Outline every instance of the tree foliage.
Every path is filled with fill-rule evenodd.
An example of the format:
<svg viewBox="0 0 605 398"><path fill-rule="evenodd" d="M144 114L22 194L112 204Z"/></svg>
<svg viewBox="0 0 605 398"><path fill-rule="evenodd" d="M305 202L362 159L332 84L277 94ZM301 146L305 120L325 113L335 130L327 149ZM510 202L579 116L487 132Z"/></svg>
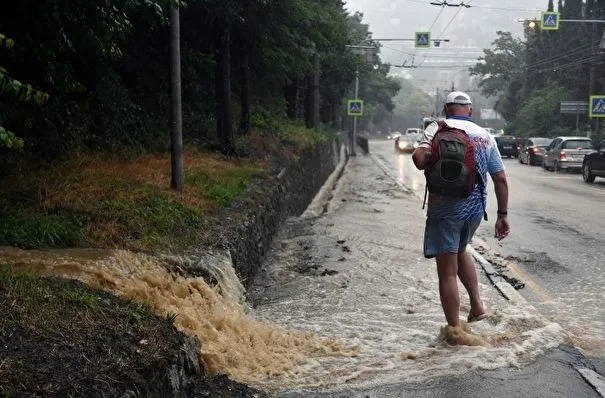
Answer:
<svg viewBox="0 0 605 398"><path fill-rule="evenodd" d="M593 53L605 29L602 24L578 23L562 22L559 31L542 31L538 28L532 29L526 25L524 39L515 39L509 33L499 32L492 48L484 50L484 55L476 65L470 70L471 74L479 77L479 86L485 95L497 98L496 108L509 123L509 127L518 134L525 135L539 133L549 135L562 132L569 134L575 130L575 116L563 115L559 114L559 102L567 100L587 101L590 94L602 92L605 87L605 77L599 56ZM569 0L564 2L558 0L558 10L564 19L603 19L605 15L605 3L600 1ZM591 62L594 66L594 85L590 83L591 69ZM546 5L551 11L554 7L554 2L550 0ZM584 114L582 122L589 121Z"/></svg>
<svg viewBox="0 0 605 398"><path fill-rule="evenodd" d="M314 56L318 53L320 61L321 122L338 126L344 113L343 100L351 93L356 67L360 70L361 89L369 109L377 109L366 118L371 121L387 120L393 108L391 98L399 87L387 76L388 66L379 61L375 69L360 62L345 46L371 37L361 15L348 15L341 0L192 0L185 3L171 0L24 0L5 4L0 19L0 29L20 44L7 53L1 65L14 73L10 81L1 69L0 87L26 98L42 98L42 92L51 94L44 108L32 103L17 103L6 94L0 94L0 121L24 139L28 150L49 156L57 156L76 149L114 150L126 147L144 150L165 150L169 143L170 99L168 7L181 6L181 43L184 140L191 142L208 143L219 141L231 123L224 113L228 108L235 129L244 135L256 112L310 122ZM0 36L5 46L13 43ZM31 85L19 84L26 79Z"/></svg>
<svg viewBox="0 0 605 398"><path fill-rule="evenodd" d="M5 93L12 93L20 101L34 101L40 105L48 100L48 94L35 89L29 84L21 82L9 76L6 69L0 64L0 94ZM18 137L12 132L7 130L0 124L0 145L12 149L21 149L24 143L22 139ZM0 33L0 46L9 49L13 48L15 41Z"/></svg>

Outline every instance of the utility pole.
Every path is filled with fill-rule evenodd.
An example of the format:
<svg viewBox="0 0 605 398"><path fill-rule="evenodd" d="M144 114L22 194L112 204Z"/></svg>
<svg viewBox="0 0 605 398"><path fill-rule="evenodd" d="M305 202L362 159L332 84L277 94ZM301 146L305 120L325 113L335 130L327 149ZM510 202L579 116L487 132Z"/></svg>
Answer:
<svg viewBox="0 0 605 398"><path fill-rule="evenodd" d="M356 146L357 124L357 116L353 116L353 132L351 146L351 156L356 156L355 146ZM356 70L355 75L355 89L354 94L355 100L358 100L359 82L359 72L360 71Z"/></svg>
<svg viewBox="0 0 605 398"><path fill-rule="evenodd" d="M589 96L597 94L595 91L596 81L596 67L597 69L596 56L597 52L595 48L595 42L597 38L597 23L593 21L592 23L591 36L591 46L590 50L591 52L590 61L589 84ZM599 137L600 131L599 133L600 128L599 123L599 118L595 118L594 137L595 138Z"/></svg>
<svg viewBox="0 0 605 398"><path fill-rule="evenodd" d="M181 191L183 184L183 150L182 127L182 108L181 85L180 37L180 27L179 8L173 5L170 9L171 35L171 108L172 112L171 129L171 188Z"/></svg>
<svg viewBox="0 0 605 398"><path fill-rule="evenodd" d="M320 65L319 54L315 51L314 58L314 65L313 88L313 98L312 121L312 127L317 130L319 129L320 113L320 91L319 87L320 77Z"/></svg>

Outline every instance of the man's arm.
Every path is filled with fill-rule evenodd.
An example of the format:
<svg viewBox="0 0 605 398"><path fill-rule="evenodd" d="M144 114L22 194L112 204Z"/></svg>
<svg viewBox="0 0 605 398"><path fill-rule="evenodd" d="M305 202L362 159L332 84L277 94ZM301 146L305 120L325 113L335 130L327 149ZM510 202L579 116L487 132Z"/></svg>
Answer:
<svg viewBox="0 0 605 398"><path fill-rule="evenodd" d="M429 159L430 153L430 144L438 128L438 122L433 122L424 130L423 134L423 138L421 142L418 146L413 152L412 159L417 169L422 170L424 169L424 167Z"/></svg>
<svg viewBox="0 0 605 398"><path fill-rule="evenodd" d="M498 207L498 213L501 214L506 215L508 208L508 186L507 179L505 171L500 171L491 175L494 186Z"/></svg>
<svg viewBox="0 0 605 398"><path fill-rule="evenodd" d="M427 160L428 160L428 148L419 146L414 150L412 157L412 159L415 165L418 170L423 170Z"/></svg>

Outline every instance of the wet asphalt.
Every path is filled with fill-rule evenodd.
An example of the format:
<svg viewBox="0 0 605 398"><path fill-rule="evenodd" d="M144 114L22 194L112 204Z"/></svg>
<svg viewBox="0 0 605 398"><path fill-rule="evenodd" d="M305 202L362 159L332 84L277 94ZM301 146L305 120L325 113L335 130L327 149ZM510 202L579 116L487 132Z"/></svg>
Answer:
<svg viewBox="0 0 605 398"><path fill-rule="evenodd" d="M579 397L604 396L605 348L603 341L605 330L605 313L602 309L605 296L604 286L605 280L605 209L605 179L597 179L594 184L584 184L581 174L572 172L553 173L536 166L520 164L517 159L503 158L509 183L509 216L512 234L501 243L493 238L493 222L483 222L474 245L497 269L501 267L527 302L550 319L572 329L579 336L572 346L562 346L539 359L536 363L520 371L473 372L467 377L440 381L427 389L409 389L402 386L385 387L365 395L369 397L431 396L500 397L520 396L527 397ZM415 193L420 202L424 194L424 177L413 165L410 155L395 151L393 141L375 140L370 143L371 156L385 167L398 182ZM495 214L497 202L490 183L487 211L491 215ZM577 371L583 367L596 371L591 386ZM582 341L583 334L592 335L590 341Z"/></svg>
<svg viewBox="0 0 605 398"><path fill-rule="evenodd" d="M530 305L556 321L567 322L575 311L585 310L581 321L571 327L599 328L603 315L598 302L603 300L600 285L602 257L600 231L605 232L605 210L597 206L605 193L605 181L588 187L578 174L554 175L539 168L521 165L514 159L505 159L511 193L510 217L513 231L511 238L499 245L491 236L492 222L483 223L476 248L490 261L503 267L512 266L505 273L520 282L519 291ZM549 351L524 368L503 368L496 370L473 370L461 375L433 379L429 382L413 383L404 381L376 386L365 389L309 390L282 392L279 397L491 397L603 397L605 393L605 363L600 355L588 356L572 342ZM410 156L395 153L392 141L372 141L370 145L371 155L357 155L370 157L392 178L400 183L403 190L411 191L418 197L419 211L424 190L423 175L413 168ZM489 199L488 213L495 214L495 198L492 192ZM481 275L482 283L487 283L485 275ZM588 374L589 382L581 375Z"/></svg>

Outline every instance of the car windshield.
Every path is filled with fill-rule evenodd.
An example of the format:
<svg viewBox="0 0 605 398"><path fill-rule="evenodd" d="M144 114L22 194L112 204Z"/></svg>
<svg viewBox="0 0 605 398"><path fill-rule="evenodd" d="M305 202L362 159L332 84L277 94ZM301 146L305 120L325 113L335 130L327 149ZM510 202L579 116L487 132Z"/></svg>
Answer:
<svg viewBox="0 0 605 398"><path fill-rule="evenodd" d="M552 139L546 138L533 138L532 141L534 146L546 147L547 146L552 142Z"/></svg>
<svg viewBox="0 0 605 398"><path fill-rule="evenodd" d="M565 149L592 149L593 147L592 142L589 140L568 140L563 143L562 148Z"/></svg>

